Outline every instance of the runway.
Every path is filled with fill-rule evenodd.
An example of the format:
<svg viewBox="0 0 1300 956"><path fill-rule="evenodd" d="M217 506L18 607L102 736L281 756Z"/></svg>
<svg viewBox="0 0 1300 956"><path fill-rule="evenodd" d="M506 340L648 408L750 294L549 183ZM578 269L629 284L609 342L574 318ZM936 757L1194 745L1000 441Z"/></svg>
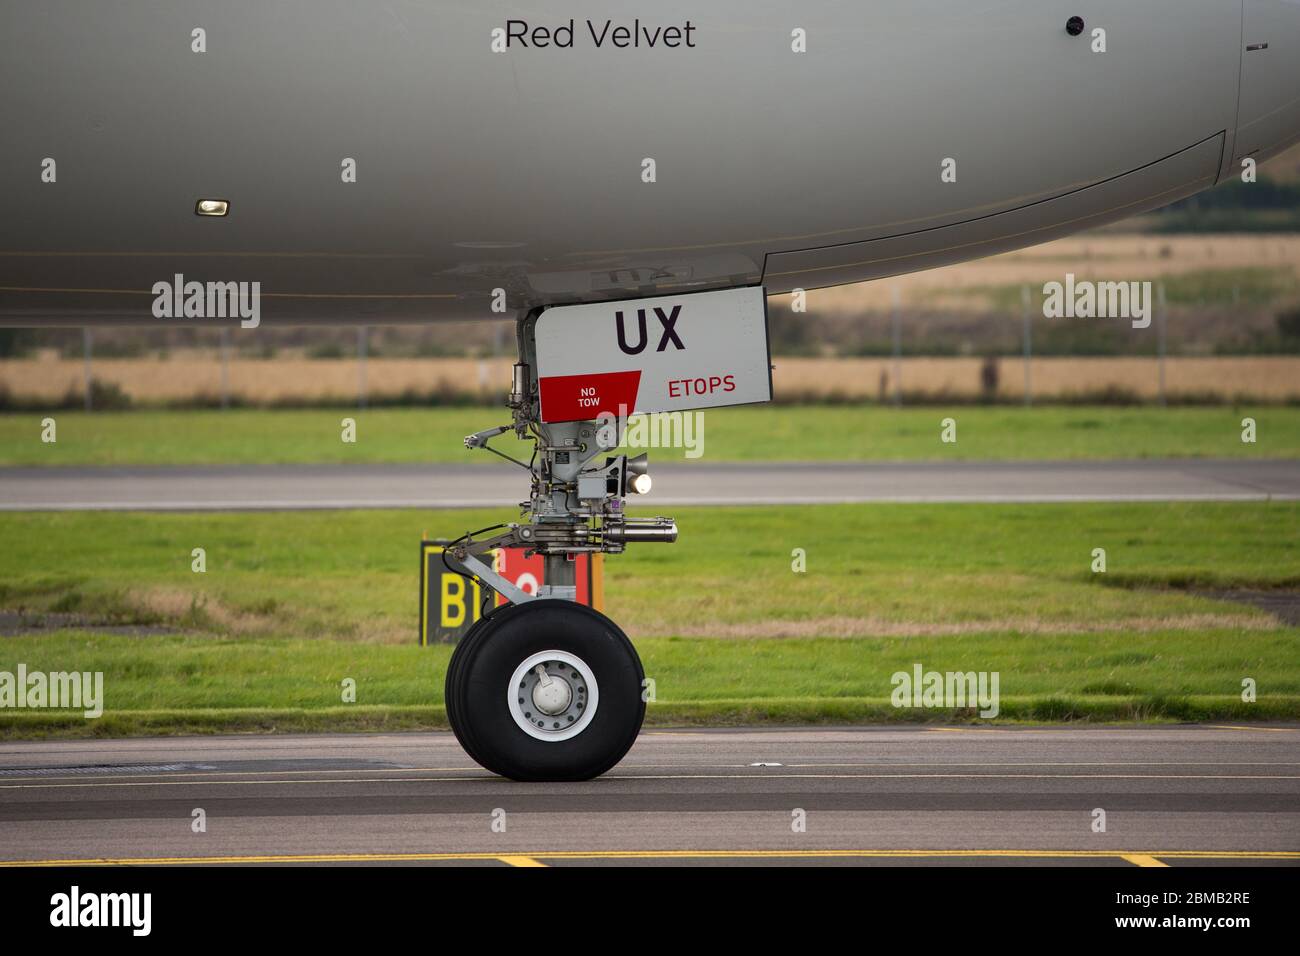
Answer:
<svg viewBox="0 0 1300 956"><path fill-rule="evenodd" d="M870 502L913 502L1254 501L1300 499L1300 460L1152 460L1094 462L764 463L676 463L653 466L654 491L636 502L640 506L818 504ZM528 476L505 463L482 465L310 465L156 468L0 469L0 510L296 510L300 509L496 507L527 497Z"/></svg>
<svg viewBox="0 0 1300 956"><path fill-rule="evenodd" d="M622 764L600 780L577 784L517 784L490 775L472 763L448 733L160 738L0 743L0 861L33 864L92 864L109 862L462 864L499 866L721 864L943 864L1157 866L1300 864L1300 729L1289 725L981 728L969 726L645 732Z"/></svg>

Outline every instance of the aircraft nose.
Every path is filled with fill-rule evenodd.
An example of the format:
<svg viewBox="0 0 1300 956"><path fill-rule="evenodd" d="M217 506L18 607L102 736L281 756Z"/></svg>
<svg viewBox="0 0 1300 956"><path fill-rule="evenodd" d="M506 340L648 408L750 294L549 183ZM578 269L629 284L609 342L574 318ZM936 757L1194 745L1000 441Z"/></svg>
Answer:
<svg viewBox="0 0 1300 956"><path fill-rule="evenodd" d="M1242 70L1237 132L1234 154L1238 161L1250 156L1258 162L1283 150L1300 139L1300 0L1244 0Z"/></svg>

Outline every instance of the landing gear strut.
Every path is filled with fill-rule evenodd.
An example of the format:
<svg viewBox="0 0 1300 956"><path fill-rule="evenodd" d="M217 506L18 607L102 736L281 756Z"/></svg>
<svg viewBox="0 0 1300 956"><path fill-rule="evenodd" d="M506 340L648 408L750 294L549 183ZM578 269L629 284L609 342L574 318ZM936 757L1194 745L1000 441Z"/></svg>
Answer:
<svg viewBox="0 0 1300 956"><path fill-rule="evenodd" d="M456 647L447 671L445 697L449 723L466 752L486 769L517 780L584 780L600 775L619 762L634 742L644 717L643 668L632 644L614 621L576 601L575 559L578 554L619 553L632 541L674 542L678 530L670 518L629 518L624 513L624 497L650 490L645 457L601 456L621 444L622 420L546 423L540 420L534 330L538 312L531 312L518 322L519 357L508 402L514 421L466 437L466 447L490 450L531 472L530 500L521 504L521 520L466 535L448 547L447 554L510 602L480 618ZM545 581L533 596L522 591L483 560L490 550L519 546L544 557ZM519 438L536 442L533 456L527 464L490 447L489 440L512 429Z"/></svg>

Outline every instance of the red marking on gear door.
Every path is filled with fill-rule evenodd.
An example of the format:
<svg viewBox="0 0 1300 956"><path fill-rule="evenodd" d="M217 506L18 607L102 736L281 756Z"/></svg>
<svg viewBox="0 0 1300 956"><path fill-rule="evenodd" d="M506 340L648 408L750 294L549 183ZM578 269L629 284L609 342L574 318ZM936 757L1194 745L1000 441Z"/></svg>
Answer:
<svg viewBox="0 0 1300 956"><path fill-rule="evenodd" d="M594 419L600 415L626 416L635 410L641 375L640 369L631 371L543 377L539 381L542 420L548 422L584 421Z"/></svg>

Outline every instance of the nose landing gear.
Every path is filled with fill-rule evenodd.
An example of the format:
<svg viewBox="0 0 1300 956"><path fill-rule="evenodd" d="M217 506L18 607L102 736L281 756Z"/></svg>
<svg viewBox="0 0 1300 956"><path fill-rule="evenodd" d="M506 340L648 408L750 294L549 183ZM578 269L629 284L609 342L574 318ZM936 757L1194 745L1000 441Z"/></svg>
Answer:
<svg viewBox="0 0 1300 956"><path fill-rule="evenodd" d="M539 421L533 328L538 313L530 313L519 322L520 361L515 367L510 401L514 422L466 437L466 447L489 450L529 470L533 489L519 521L490 537L463 536L445 554L511 602L488 613L465 634L453 653L446 676L445 699L449 723L466 752L486 769L519 781L573 781L597 777L618 763L634 743L644 718L643 669L634 647L621 629L601 613L577 603L572 556L582 553L620 553L629 541L674 541L677 527L670 518L631 519L624 514L624 497L650 488L644 457L610 456L598 465L592 460L620 445L622 421L546 423ZM544 556L545 582L534 595L526 594L482 560L493 548L521 546ZM536 441L536 452L527 464L489 447L490 439L513 429L519 437Z"/></svg>

